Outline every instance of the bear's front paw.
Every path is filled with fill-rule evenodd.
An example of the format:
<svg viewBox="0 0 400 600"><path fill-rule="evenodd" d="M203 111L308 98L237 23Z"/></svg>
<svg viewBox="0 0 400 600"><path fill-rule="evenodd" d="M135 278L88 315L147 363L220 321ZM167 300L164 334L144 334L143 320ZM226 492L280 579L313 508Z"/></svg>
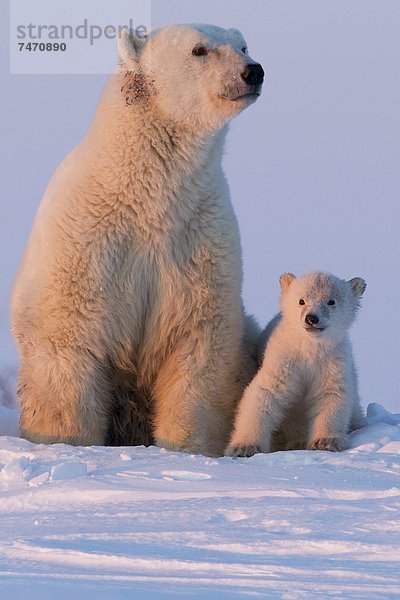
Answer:
<svg viewBox="0 0 400 600"><path fill-rule="evenodd" d="M346 438L342 437L322 437L314 440L309 444L309 449L314 450L321 450L325 451L338 452L343 451L349 448L349 444Z"/></svg>
<svg viewBox="0 0 400 600"><path fill-rule="evenodd" d="M261 453L261 448L257 445L229 445L225 452L225 456L236 457L250 457L257 453Z"/></svg>

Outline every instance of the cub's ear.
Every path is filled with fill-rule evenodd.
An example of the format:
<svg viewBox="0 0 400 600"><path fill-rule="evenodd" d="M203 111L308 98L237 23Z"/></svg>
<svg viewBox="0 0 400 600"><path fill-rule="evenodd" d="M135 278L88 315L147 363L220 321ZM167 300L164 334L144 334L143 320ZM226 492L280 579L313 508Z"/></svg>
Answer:
<svg viewBox="0 0 400 600"><path fill-rule="evenodd" d="M358 298L360 298L363 294L366 288L366 283L364 279L357 277L350 280L349 283L351 285L354 295Z"/></svg>
<svg viewBox="0 0 400 600"><path fill-rule="evenodd" d="M139 59L140 54L146 42L146 38L137 37L129 28L125 28L120 31L118 38L118 49L120 60L128 67L132 67L136 65Z"/></svg>
<svg viewBox="0 0 400 600"><path fill-rule="evenodd" d="M290 286L293 280L296 278L294 274L290 273L285 273L280 276L280 285L282 293L286 292Z"/></svg>

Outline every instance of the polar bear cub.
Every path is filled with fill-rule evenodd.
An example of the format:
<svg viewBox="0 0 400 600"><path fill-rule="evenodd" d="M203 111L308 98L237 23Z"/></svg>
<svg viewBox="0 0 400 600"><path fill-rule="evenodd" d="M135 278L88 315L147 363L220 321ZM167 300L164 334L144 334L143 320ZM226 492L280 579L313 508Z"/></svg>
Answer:
<svg viewBox="0 0 400 600"><path fill-rule="evenodd" d="M277 438L283 441L285 449L309 449L341 451L349 447L346 433L363 425L363 417L357 389L357 380L348 330L355 318L366 283L362 278L355 278L348 281L342 280L328 273L312 272L299 278L288 272L280 276L281 296L281 312L270 322L262 335L262 343L265 348L263 363L258 373L247 388L239 405L234 431L225 454L229 456L250 456L259 452L270 452Z"/></svg>

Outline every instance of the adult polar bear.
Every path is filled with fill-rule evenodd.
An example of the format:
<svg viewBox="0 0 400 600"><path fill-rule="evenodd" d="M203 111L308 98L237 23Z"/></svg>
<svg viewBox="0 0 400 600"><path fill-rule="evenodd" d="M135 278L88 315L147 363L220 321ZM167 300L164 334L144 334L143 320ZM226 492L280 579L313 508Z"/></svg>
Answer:
<svg viewBox="0 0 400 600"><path fill-rule="evenodd" d="M252 375L251 344L258 332L254 323L244 318L241 300L241 256L238 229L220 162L228 121L258 98L263 80L263 68L249 57L243 36L236 30L200 25L169 26L153 33L146 42L126 32L120 38L120 64L107 83L92 126L81 144L71 152L53 176L36 216L28 247L15 283L12 300L12 323L21 358L19 383L21 435L34 442L85 444L151 444L221 456L229 438L236 404Z"/></svg>

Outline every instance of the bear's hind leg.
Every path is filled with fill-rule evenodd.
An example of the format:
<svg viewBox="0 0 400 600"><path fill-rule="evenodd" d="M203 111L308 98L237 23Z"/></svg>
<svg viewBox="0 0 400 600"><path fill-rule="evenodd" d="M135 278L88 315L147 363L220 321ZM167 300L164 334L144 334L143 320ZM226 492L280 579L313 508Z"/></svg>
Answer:
<svg viewBox="0 0 400 600"><path fill-rule="evenodd" d="M70 349L62 354L54 352L50 355L49 351L45 352L38 350L27 356L22 357L19 378L18 392L20 403L20 422L21 436L35 443L66 443L74 445L101 445L105 443L109 419L110 406L109 383L106 378L105 373L96 360L88 351L80 349L76 352Z"/></svg>
<svg viewBox="0 0 400 600"><path fill-rule="evenodd" d="M219 356L205 356L182 348L177 352L170 355L160 369L153 392L154 398L154 434L157 445L165 448L214 456L221 456L228 441L233 422L235 408L243 386L240 376L240 364L237 360L236 368L223 362Z"/></svg>

